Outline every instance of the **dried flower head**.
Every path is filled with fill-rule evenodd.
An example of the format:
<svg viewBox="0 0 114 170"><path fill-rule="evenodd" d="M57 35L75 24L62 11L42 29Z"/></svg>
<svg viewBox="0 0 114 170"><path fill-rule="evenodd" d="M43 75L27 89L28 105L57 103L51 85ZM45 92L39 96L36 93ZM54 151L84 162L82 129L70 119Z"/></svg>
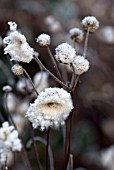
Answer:
<svg viewBox="0 0 114 170"><path fill-rule="evenodd" d="M51 41L51 39L49 35L45 34L42 34L38 36L37 39L37 44L38 42L39 46L44 47L46 47L50 45Z"/></svg>
<svg viewBox="0 0 114 170"><path fill-rule="evenodd" d="M46 88L44 91L40 92L39 96L38 97L33 104L31 104L26 114L26 115L30 121L31 121L34 128L40 127L40 128L42 131L49 128L49 127L56 128L54 129L59 128L59 126L64 124L64 122L69 115L71 111L73 108L72 100L70 94L68 92L61 88Z"/></svg>
<svg viewBox="0 0 114 170"><path fill-rule="evenodd" d="M83 41L84 38L84 34L82 30L78 28L73 28L69 30L70 35L71 39L75 42L79 42Z"/></svg>
<svg viewBox="0 0 114 170"><path fill-rule="evenodd" d="M25 36L20 33L21 32L15 31L11 31L13 32L10 32L8 36L3 39L4 44L6 44L6 47L4 49L4 54L9 54L11 56L11 60L16 60L16 61L29 63L32 59L34 54L34 52L33 48L30 47L26 40ZM10 22L10 26L11 28L11 24Z"/></svg>
<svg viewBox="0 0 114 170"><path fill-rule="evenodd" d="M76 55L74 62L73 63L75 71L76 74L79 75L83 74L83 73L88 71L89 67L89 63L87 59L86 59L82 56L78 55L77 57Z"/></svg>
<svg viewBox="0 0 114 170"><path fill-rule="evenodd" d="M85 31L86 29L86 32L89 28L89 32L93 33L94 32L98 29L99 25L99 21L95 18L97 17L92 16L88 16L86 17L82 20L82 24Z"/></svg>
<svg viewBox="0 0 114 170"><path fill-rule="evenodd" d="M7 103L8 109L10 113L15 113L16 111L17 106L19 101L18 100L18 99L14 93L10 92L7 97Z"/></svg>
<svg viewBox="0 0 114 170"><path fill-rule="evenodd" d="M22 149L22 145L20 139L18 138L18 134L17 130L15 130L14 126L10 126L8 122L4 122L2 125L2 127L0 129L0 155L2 155L2 158L3 160L3 156L2 154L6 155L6 157L7 159L7 152L12 151L19 151L19 153ZM4 157L4 160L6 158Z"/></svg>
<svg viewBox="0 0 114 170"><path fill-rule="evenodd" d="M23 75L23 67L21 65L17 64L16 64L12 67L11 71L16 75L19 76L19 75Z"/></svg>
<svg viewBox="0 0 114 170"><path fill-rule="evenodd" d="M16 114L12 114L12 117L15 124L19 133L22 133L25 123L25 119L22 115Z"/></svg>
<svg viewBox="0 0 114 170"><path fill-rule="evenodd" d="M16 88L20 93L25 94L27 93L27 90L31 92L33 88L29 80L25 78L23 78L19 80L18 81L16 85Z"/></svg>
<svg viewBox="0 0 114 170"><path fill-rule="evenodd" d="M99 31L98 36L99 39L108 44L114 44L114 27L112 25L108 25L104 27Z"/></svg>
<svg viewBox="0 0 114 170"><path fill-rule="evenodd" d="M70 45L67 43L63 43L59 45L58 45L55 50L56 53L55 58L60 62L64 64L69 64L73 62L75 58L76 52L74 48Z"/></svg>
<svg viewBox="0 0 114 170"><path fill-rule="evenodd" d="M55 22L55 18L52 16L47 16L45 19L45 23L49 25L51 25Z"/></svg>
<svg viewBox="0 0 114 170"><path fill-rule="evenodd" d="M7 92L11 92L12 91L12 87L8 85L4 85L6 86L3 86L3 91Z"/></svg>
<svg viewBox="0 0 114 170"><path fill-rule="evenodd" d="M49 86L48 79L48 75L49 77L48 73L43 71L44 72L39 72L34 75L33 81L36 88L38 92L42 91L43 90Z"/></svg>
<svg viewBox="0 0 114 170"><path fill-rule="evenodd" d="M108 170L113 170L114 166L114 145L111 145L111 146L101 152L101 157L100 158L102 166Z"/></svg>

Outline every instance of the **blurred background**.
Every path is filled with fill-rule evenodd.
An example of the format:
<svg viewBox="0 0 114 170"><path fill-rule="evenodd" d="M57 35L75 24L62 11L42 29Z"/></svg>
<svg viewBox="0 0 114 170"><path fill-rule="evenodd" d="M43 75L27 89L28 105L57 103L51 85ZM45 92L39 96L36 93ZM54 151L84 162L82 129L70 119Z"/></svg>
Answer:
<svg viewBox="0 0 114 170"><path fill-rule="evenodd" d="M73 119L74 123L73 125L72 142L71 152L74 158L74 170L114 170L114 77L114 5L114 0L65 0L0 0L0 77L0 115L5 113L3 106L3 94L2 87L7 84L10 84L13 88L13 92L9 97L9 107L14 116L17 113L23 116L29 104L26 94L22 90L22 86L18 83L19 79L11 73L11 69L12 63L9 62L9 56L4 56L2 40L6 35L9 29L7 23L9 21L14 21L18 24L18 28L26 37L29 43L35 50L39 52L41 61L51 70L53 71L51 64L48 60L48 54L46 50L42 48L39 48L36 42L36 37L42 33L46 33L50 35L52 40L51 47L50 47L54 55L54 48L61 43L66 42L72 43L69 37L69 29L76 27L82 28L81 21L85 16L92 15L96 17L100 22L100 26L96 33L90 34L88 46L87 57L91 64L89 71L85 74L81 76L76 92L76 112ZM51 138L51 144L54 156L55 170L62 170L64 165L63 140L62 133L58 131L52 131ZM33 60L31 63L22 65L26 68L31 77L40 70L39 69ZM43 144L38 144L39 152L41 156L40 158L43 165L45 161L44 148ZM84 45L84 41L78 45L77 54L82 54ZM35 161L31 155L32 151L29 151L29 155L35 170ZM21 166L20 159L18 158L16 169L23 169ZM55 86L56 84L49 76L49 86ZM19 123L23 121L20 116L18 119L18 123L22 134L22 125ZM25 142L26 143L28 136L23 134ZM12 170L13 170L12 161L8 160ZM46 137L44 133L43 136L41 133L36 131L36 134ZM17 105L20 107L17 112ZM26 135L29 131L25 130Z"/></svg>

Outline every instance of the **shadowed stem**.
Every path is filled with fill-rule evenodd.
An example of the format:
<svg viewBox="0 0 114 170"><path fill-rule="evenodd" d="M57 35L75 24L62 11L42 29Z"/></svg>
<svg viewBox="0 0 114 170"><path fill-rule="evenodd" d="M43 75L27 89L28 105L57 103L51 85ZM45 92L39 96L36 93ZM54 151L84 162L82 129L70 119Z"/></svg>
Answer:
<svg viewBox="0 0 114 170"><path fill-rule="evenodd" d="M76 75L75 71L74 66L72 63L71 65L73 73L72 72L71 84L70 82L71 89L75 88Z"/></svg>
<svg viewBox="0 0 114 170"><path fill-rule="evenodd" d="M78 75L74 83L74 85L72 90L74 93L74 91L79 80L80 76Z"/></svg>
<svg viewBox="0 0 114 170"><path fill-rule="evenodd" d="M71 145L71 139L72 131L73 117L75 109L76 108L74 108L71 113L69 117L69 119L67 119L66 124L66 150L65 148L66 152L66 156L65 165L65 170L67 169L67 166L70 159L70 155ZM75 98L74 91L75 90L73 87L72 92L72 99L74 104L75 101L74 96ZM68 121L70 118L70 122L69 131L68 128ZM78 78L80 77L77 77L77 79L75 84L76 86L79 79Z"/></svg>
<svg viewBox="0 0 114 170"><path fill-rule="evenodd" d="M39 95L39 94L36 89L32 81L32 80L29 75L25 69L23 69L23 71L28 78L30 82L33 87L33 88L37 95Z"/></svg>
<svg viewBox="0 0 114 170"><path fill-rule="evenodd" d="M84 47L83 56L86 57L87 49L88 41L90 28L88 28L87 31L85 40Z"/></svg>
<svg viewBox="0 0 114 170"><path fill-rule="evenodd" d="M65 170L67 169L68 160L69 154L68 156L69 143L69 137L68 124L68 118L66 121L66 135L65 139L66 137L65 142Z"/></svg>
<svg viewBox="0 0 114 170"><path fill-rule="evenodd" d="M67 89L69 89L71 88L66 85L61 81L52 73L47 69L37 57L34 57L34 60L38 63L36 64L41 65L43 69L47 71L55 80L56 81L60 84Z"/></svg>
<svg viewBox="0 0 114 170"><path fill-rule="evenodd" d="M73 156L74 155L70 154L70 170L73 170Z"/></svg>
<svg viewBox="0 0 114 170"><path fill-rule="evenodd" d="M52 151L50 146L49 144L48 152L50 163L50 170L54 170L54 163ZM35 135L34 140L40 142L46 146L47 145L47 141L41 137L40 136L36 136ZM30 148L33 142L31 139L30 139L27 144L27 146L26 144L27 148Z"/></svg>
<svg viewBox="0 0 114 170"><path fill-rule="evenodd" d="M48 170L48 165L49 159L47 158L49 158L48 154L49 144L49 140L50 130L48 128L47 134L47 138L46 151L46 170Z"/></svg>
<svg viewBox="0 0 114 170"><path fill-rule="evenodd" d="M7 163L7 155L6 158L5 164L3 168L3 170L8 170Z"/></svg>
<svg viewBox="0 0 114 170"><path fill-rule="evenodd" d="M4 103L5 107L8 117L9 122L14 126L17 131L18 131L16 126L12 118L11 113L10 113L8 108L7 101L8 92L6 92L4 96ZM22 146L22 152L20 152L22 158L27 169L28 170L32 170L28 157L25 149L23 144L22 143L23 148ZM21 140L20 134L19 137Z"/></svg>
<svg viewBox="0 0 114 170"><path fill-rule="evenodd" d="M33 145L34 151L36 156L38 168L38 170L42 170L41 164L40 163L39 156L36 143L34 139L35 135L34 136L34 132L31 122L30 124L31 134Z"/></svg>
<svg viewBox="0 0 114 170"><path fill-rule="evenodd" d="M47 47L48 52L51 58L55 68L60 79L62 80L62 77L59 70L58 66L56 62L56 60L52 54L50 49L51 48Z"/></svg>

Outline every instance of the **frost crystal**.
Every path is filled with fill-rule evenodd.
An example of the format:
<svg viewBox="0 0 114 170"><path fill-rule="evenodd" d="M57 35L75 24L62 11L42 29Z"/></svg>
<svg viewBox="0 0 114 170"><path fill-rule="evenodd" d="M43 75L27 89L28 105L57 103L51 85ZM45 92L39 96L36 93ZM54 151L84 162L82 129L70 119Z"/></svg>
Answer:
<svg viewBox="0 0 114 170"><path fill-rule="evenodd" d="M69 30L70 35L72 40L76 42L81 42L83 40L84 36L84 34L82 30L78 28L73 28Z"/></svg>
<svg viewBox="0 0 114 170"><path fill-rule="evenodd" d="M37 43L42 47L46 47L50 45L51 39L49 35L45 34L42 34L38 36L37 39Z"/></svg>
<svg viewBox="0 0 114 170"><path fill-rule="evenodd" d="M59 126L64 124L64 122L69 115L71 111L73 108L72 100L70 94L68 92L61 88L46 88L45 91L40 92L39 96L38 97L33 104L31 104L26 114L26 115L30 121L31 121L34 128L35 128L39 127L42 131L51 127L56 129L60 127Z"/></svg>
<svg viewBox="0 0 114 170"><path fill-rule="evenodd" d="M73 64L74 65L75 73L78 75L80 75L87 71L88 71L89 67L89 63L87 59L86 59L82 56L79 55L77 56L76 57Z"/></svg>
<svg viewBox="0 0 114 170"><path fill-rule="evenodd" d="M98 29L99 25L99 21L95 18L97 17L92 16L89 16L85 17L82 21L82 23L84 30L88 30L89 27L89 30L92 34L94 32Z"/></svg>
<svg viewBox="0 0 114 170"><path fill-rule="evenodd" d="M8 24L10 27L11 32L12 31L16 31L17 27L17 24L15 22L9 21Z"/></svg>
<svg viewBox="0 0 114 170"><path fill-rule="evenodd" d="M58 61L64 64L69 64L73 62L75 58L76 52L74 48L70 45L67 43L63 43L59 45L58 45L55 50L56 54L55 56Z"/></svg>
<svg viewBox="0 0 114 170"><path fill-rule="evenodd" d="M26 41L26 37L19 32L18 31L14 31L14 29L12 28L13 31L11 32L10 33L8 36L3 39L4 44L6 44L6 46L4 50L4 54L9 54L11 56L11 60L15 60L21 62L21 61L24 62L28 63L32 60L34 52L33 47L32 49ZM10 30L11 28L12 27L13 27L11 23L10 21Z"/></svg>
<svg viewBox="0 0 114 170"><path fill-rule="evenodd" d="M22 149L22 145L20 139L18 138L18 134L17 130L15 130L14 126L10 126L8 122L4 122L2 125L2 127L0 129L0 162L2 162L3 163L5 159L5 156L7 159L7 153L11 151L19 151L19 153Z"/></svg>

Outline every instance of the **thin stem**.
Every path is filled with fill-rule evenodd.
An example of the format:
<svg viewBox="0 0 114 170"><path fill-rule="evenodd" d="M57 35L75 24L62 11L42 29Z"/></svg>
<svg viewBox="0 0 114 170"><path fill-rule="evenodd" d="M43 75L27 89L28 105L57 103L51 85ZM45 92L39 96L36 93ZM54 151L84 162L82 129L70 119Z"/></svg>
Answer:
<svg viewBox="0 0 114 170"><path fill-rule="evenodd" d="M6 158L5 164L3 170L8 170L7 163L7 155Z"/></svg>
<svg viewBox="0 0 114 170"><path fill-rule="evenodd" d="M14 126L17 131L17 128L12 118L11 113L10 113L8 108L7 101L8 92L6 92L4 96L4 101L5 107L8 117L9 122ZM31 167L30 163L28 159L26 151L23 144L21 145L23 146L22 149L21 156L24 162L24 163L28 170L32 170ZM19 137L21 140L20 134Z"/></svg>
<svg viewBox="0 0 114 170"><path fill-rule="evenodd" d="M36 143L34 139L35 135L34 136L34 131L32 126L30 122L31 135L33 144L34 151L36 156L38 168L38 170L42 170L41 164L40 163L39 156Z"/></svg>
<svg viewBox="0 0 114 170"><path fill-rule="evenodd" d="M67 162L68 164L70 154L71 146L71 139L72 129L73 117L73 112L71 113L70 122L69 135L69 141L68 154Z"/></svg>
<svg viewBox="0 0 114 170"><path fill-rule="evenodd" d="M77 44L74 40L73 42L73 46L76 51L77 51Z"/></svg>
<svg viewBox="0 0 114 170"><path fill-rule="evenodd" d="M74 85L75 85L76 75L75 71L74 66L75 65L71 64L72 70L73 71L71 81L70 86L71 84L71 89L73 89Z"/></svg>
<svg viewBox="0 0 114 170"><path fill-rule="evenodd" d="M25 69L23 69L23 71L28 78L33 87L33 88L37 95L39 95L39 94L36 89L32 81L32 80L29 75Z"/></svg>
<svg viewBox="0 0 114 170"><path fill-rule="evenodd" d="M46 170L48 170L48 161L49 163L48 158L49 158L48 154L49 144L49 140L50 130L48 128L47 135L47 139L46 152Z"/></svg>
<svg viewBox="0 0 114 170"><path fill-rule="evenodd" d="M68 118L66 121L66 134L65 147L65 170L67 169L67 166L69 157L68 153L69 143L69 138L68 125Z"/></svg>
<svg viewBox="0 0 114 170"><path fill-rule="evenodd" d="M68 138L68 149L67 154L66 165L66 169L65 170L67 169L67 166L70 159L70 155L71 145L71 141L72 129L73 121L73 117L75 109L76 108L74 108L71 113L69 117L70 119L70 124ZM74 99L75 95L74 94L74 90L72 90L72 93L71 93L74 106L75 106L74 101L75 103L75 97ZM67 121L68 121L68 120L67 119Z"/></svg>
<svg viewBox="0 0 114 170"><path fill-rule="evenodd" d="M34 57L34 59L37 63L37 64L42 66L44 70L46 70L56 81L64 87L68 89L69 89L71 88L66 85L61 81L52 73L44 66L38 58Z"/></svg>
<svg viewBox="0 0 114 170"><path fill-rule="evenodd" d="M73 156L74 155L70 154L70 170L73 170Z"/></svg>
<svg viewBox="0 0 114 170"><path fill-rule="evenodd" d="M50 163L50 170L54 170L54 161L52 151L50 146L49 144L48 152ZM47 141L41 137L40 136L36 136L35 135L34 140L42 143L46 146L47 145ZM30 148L33 142L31 139L27 142L27 146L26 144L27 148Z"/></svg>
<svg viewBox="0 0 114 170"><path fill-rule="evenodd" d="M85 41L84 47L83 56L86 57L87 49L88 41L90 28L88 28L87 31Z"/></svg>
<svg viewBox="0 0 114 170"><path fill-rule="evenodd" d="M15 166L16 159L15 155L15 151L13 154L13 166Z"/></svg>
<svg viewBox="0 0 114 170"><path fill-rule="evenodd" d="M79 80L80 76L78 75L74 83L74 85L72 91L73 93Z"/></svg>
<svg viewBox="0 0 114 170"><path fill-rule="evenodd" d="M66 70L66 66L63 64L64 65L59 68L61 68L61 72L63 80L63 82L66 82L64 83L68 82L68 75Z"/></svg>
<svg viewBox="0 0 114 170"><path fill-rule="evenodd" d="M21 153L20 153L25 165L27 169L28 170L32 170L28 157L26 151L24 147L24 146L23 144L23 148Z"/></svg>
<svg viewBox="0 0 114 170"><path fill-rule="evenodd" d="M62 80L62 77L60 73L59 68L57 64L56 60L52 54L50 49L47 45L47 49L49 54L51 58L55 68L60 79Z"/></svg>

